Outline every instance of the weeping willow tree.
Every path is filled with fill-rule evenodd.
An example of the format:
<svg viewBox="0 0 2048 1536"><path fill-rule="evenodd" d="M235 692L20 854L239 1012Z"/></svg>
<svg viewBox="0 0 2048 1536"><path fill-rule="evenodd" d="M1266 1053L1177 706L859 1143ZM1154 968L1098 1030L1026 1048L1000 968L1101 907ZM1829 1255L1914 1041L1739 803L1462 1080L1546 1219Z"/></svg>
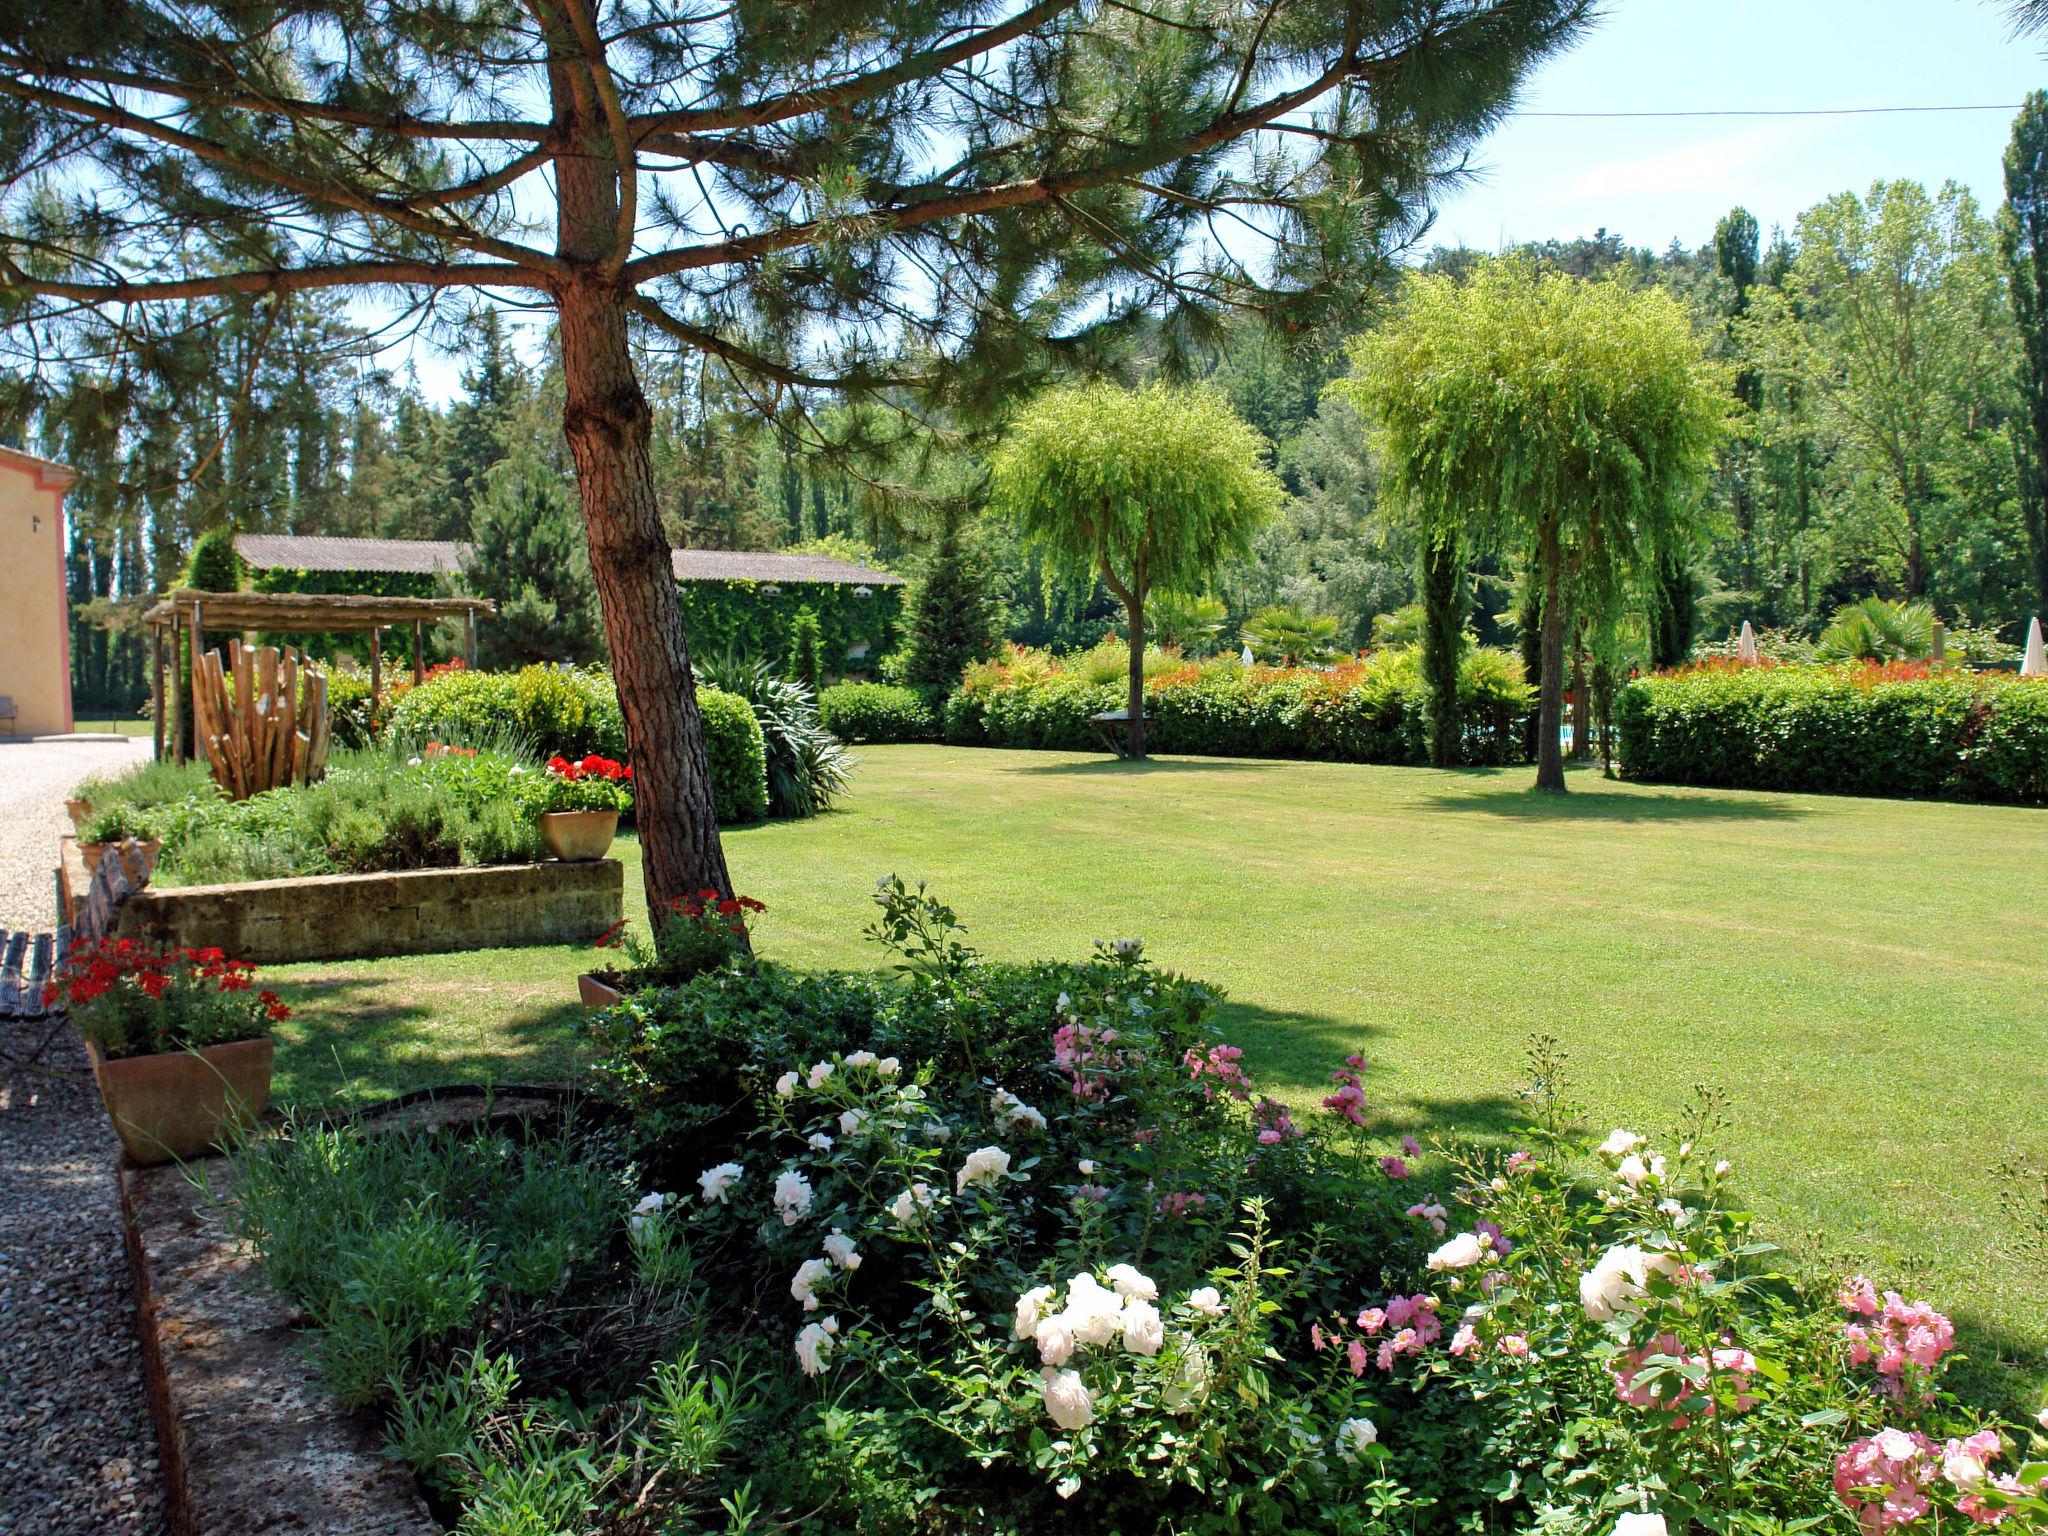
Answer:
<svg viewBox="0 0 2048 1536"><path fill-rule="evenodd" d="M1264 441L1213 391L1155 386L1137 391L1095 383L1049 390L1023 411L991 462L993 505L1014 518L1025 538L1043 549L1063 575L1099 578L1126 608L1129 642L1127 752L1133 758L1144 757L1143 682L1147 598L1154 591L1201 591L1224 561L1248 554L1253 533L1278 511L1281 485L1261 463Z"/></svg>
<svg viewBox="0 0 2048 1536"><path fill-rule="evenodd" d="M1353 376L1334 385L1375 424L1387 468L1387 490L1431 539L1467 539L1475 551L1529 552L1542 600L1536 789L1560 793L1566 790L1560 746L1567 610L1589 620L1616 613L1654 580L1660 559L1695 537L1701 489L1727 422L1731 395L1722 371L1707 362L1682 305L1661 292L1540 272L1525 262L1503 260L1486 264L1462 284L1448 277L1414 278L1389 324L1352 342Z"/></svg>

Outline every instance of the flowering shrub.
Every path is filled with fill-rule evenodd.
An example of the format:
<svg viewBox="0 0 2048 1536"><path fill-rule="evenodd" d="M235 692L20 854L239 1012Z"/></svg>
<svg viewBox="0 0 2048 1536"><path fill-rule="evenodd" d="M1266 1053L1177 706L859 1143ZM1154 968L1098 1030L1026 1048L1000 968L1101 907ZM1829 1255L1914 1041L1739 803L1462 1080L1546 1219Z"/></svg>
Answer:
<svg viewBox="0 0 2048 1536"><path fill-rule="evenodd" d="M547 761L543 774L531 777L534 814L592 811L624 812L632 806L632 768L618 761L591 754L573 762L558 755Z"/></svg>
<svg viewBox="0 0 2048 1536"><path fill-rule="evenodd" d="M1157 752L1411 764L1428 760L1421 722L1423 688L1415 652L1392 650L1350 659L1330 669L1242 666L1232 657L1185 663L1168 653L1147 664L1148 746ZM1100 652L1065 660L1012 647L1002 658L970 666L943 710L945 739L963 744L1089 750L1099 748L1089 716L1124 706L1123 660L1105 677ZM1477 765L1522 761L1520 723L1533 697L1516 661L1503 653L1474 648L1464 660L1460 688L1465 760Z"/></svg>
<svg viewBox="0 0 2048 1536"><path fill-rule="evenodd" d="M291 1012L274 992L253 988L251 963L229 959L219 948L162 950L126 938L76 942L45 991L45 1002L60 1007L84 1036L94 1042L108 1059L196 1049L261 1037Z"/></svg>
<svg viewBox="0 0 2048 1536"><path fill-rule="evenodd" d="M766 960L635 994L592 1026L629 1124L605 1241L533 1272L546 1301L474 1316L413 1352L455 1403L431 1436L425 1398L392 1408L404 1442L449 1467L469 1524L574 1466L558 1527L637 1531L645 1498L681 1528L997 1533L1480 1532L1646 1536L1872 1532L1946 1520L2048 1530L2022 1432L1967 1410L1945 1388L1955 1332L1934 1308L1859 1280L1800 1274L1750 1229L1733 1167L1712 1152L1722 1106L1704 1100L1660 1143L1621 1129L1589 1148L1555 1089L1559 1064L1545 1051L1521 1146L1473 1148L1401 1136L1371 1101L1369 1063L1345 1057L1319 1108L1270 1094L1247 1056L1215 1032L1214 993L1156 969L1137 939L1107 940L1081 965L997 966L964 945L957 916L926 891L888 879L873 936L896 953L899 972L795 975ZM655 1396L693 1391L722 1404L717 1455L657 1478L644 1429ZM527 1207L496 1205L463 1178L405 1184L422 1220L483 1209L502 1227ZM487 1247L446 1261L465 1275L504 1259ZM619 1367L585 1335L622 1339Z"/></svg>
<svg viewBox="0 0 2048 1536"><path fill-rule="evenodd" d="M619 947L625 951L632 969L621 979L631 986L677 984L751 953L750 930L752 916L766 910L764 904L748 896L724 897L708 887L689 897L673 899L652 927L651 943L629 930L623 921L598 941L600 947Z"/></svg>
<svg viewBox="0 0 2048 1536"><path fill-rule="evenodd" d="M1621 690L1615 705L1624 774L1652 782L1886 796L1941 797L2048 803L2048 682L1913 663L1839 666L1740 664L1718 660L1634 681Z"/></svg>

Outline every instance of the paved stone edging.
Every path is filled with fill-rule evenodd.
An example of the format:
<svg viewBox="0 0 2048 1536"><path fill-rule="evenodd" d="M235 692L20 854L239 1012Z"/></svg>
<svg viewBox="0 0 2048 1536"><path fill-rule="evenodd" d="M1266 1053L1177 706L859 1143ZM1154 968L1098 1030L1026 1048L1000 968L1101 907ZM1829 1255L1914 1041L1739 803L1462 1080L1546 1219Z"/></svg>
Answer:
<svg viewBox="0 0 2048 1536"><path fill-rule="evenodd" d="M442 1536L407 1469L381 1455L376 1433L327 1394L300 1350L301 1335L289 1308L261 1285L252 1255L207 1214L205 1197L176 1165L137 1169L123 1163L117 1168L131 1266L135 1277L147 1391L161 1441L167 1524L174 1536L238 1536L273 1531L302 1536ZM216 1186L230 1174L226 1160L213 1157L198 1165Z"/></svg>

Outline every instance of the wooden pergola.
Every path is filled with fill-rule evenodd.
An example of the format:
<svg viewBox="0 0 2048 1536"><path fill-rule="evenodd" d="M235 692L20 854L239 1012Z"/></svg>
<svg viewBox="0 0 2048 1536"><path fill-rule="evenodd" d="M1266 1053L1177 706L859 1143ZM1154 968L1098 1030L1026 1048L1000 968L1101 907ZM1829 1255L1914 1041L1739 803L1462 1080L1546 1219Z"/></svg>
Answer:
<svg viewBox="0 0 2048 1536"><path fill-rule="evenodd" d="M382 678L381 636L386 629L410 629L413 682L424 678L424 632L427 624L460 619L464 630L464 662L475 665L475 617L495 613L493 601L467 597L421 598L336 594L225 592L179 589L163 594L142 616L152 631L152 698L156 754L162 759L168 738L174 761L183 762L182 700L177 668L166 663L177 656L181 635L188 636L193 664L198 666L206 632L367 633L369 642L372 711L381 701Z"/></svg>

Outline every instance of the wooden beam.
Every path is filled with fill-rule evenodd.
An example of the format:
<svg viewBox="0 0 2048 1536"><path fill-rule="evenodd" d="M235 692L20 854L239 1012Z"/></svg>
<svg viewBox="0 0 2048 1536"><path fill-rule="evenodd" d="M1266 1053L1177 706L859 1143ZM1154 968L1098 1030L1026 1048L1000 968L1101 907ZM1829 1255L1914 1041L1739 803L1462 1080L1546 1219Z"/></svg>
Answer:
<svg viewBox="0 0 2048 1536"><path fill-rule="evenodd" d="M190 609L190 645L192 684L194 692L194 712L193 756L195 760L211 761L200 727L201 716L196 706L204 646L204 625L202 604L194 599Z"/></svg>
<svg viewBox="0 0 2048 1536"><path fill-rule="evenodd" d="M369 643L371 690L370 699L370 713L373 719L379 714L381 707L382 668L381 655L381 629L373 627L368 631Z"/></svg>
<svg viewBox="0 0 2048 1536"><path fill-rule="evenodd" d="M424 680L423 643L424 622L416 619L412 626L412 679L414 686L420 685Z"/></svg>
<svg viewBox="0 0 2048 1536"><path fill-rule="evenodd" d="M170 696L170 726L171 754L173 763L181 765L184 761L183 694L180 684L180 626L175 617L170 625L168 685Z"/></svg>
<svg viewBox="0 0 2048 1536"><path fill-rule="evenodd" d="M166 705L164 685L164 638L162 629L152 629L152 708L154 755L159 762L165 757Z"/></svg>

